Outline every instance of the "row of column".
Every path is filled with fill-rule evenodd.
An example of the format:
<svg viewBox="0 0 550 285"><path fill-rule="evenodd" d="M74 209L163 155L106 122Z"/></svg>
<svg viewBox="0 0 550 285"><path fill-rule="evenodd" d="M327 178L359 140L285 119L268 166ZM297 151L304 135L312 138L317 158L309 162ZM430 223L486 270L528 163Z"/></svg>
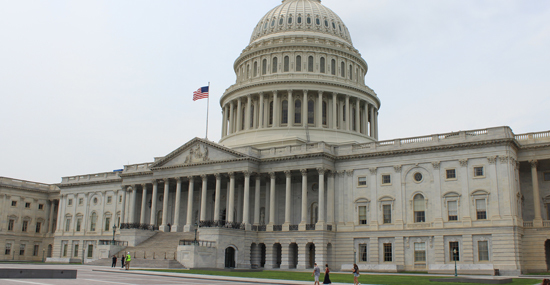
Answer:
<svg viewBox="0 0 550 285"><path fill-rule="evenodd" d="M326 128L353 131L378 139L378 111L376 107L365 100L349 95L338 95L334 92L325 96L323 91L318 91L316 96L308 96L308 90L303 90L302 94L294 94L294 90L287 90L285 96L283 91L272 91L270 95L261 92L257 95L247 95L228 102L223 107L222 137L246 130L285 126L303 126L305 122L318 128ZM300 100L300 110L295 109L296 100ZM308 107L309 100L314 102L313 111ZM288 103L285 109L282 103L285 99ZM299 123L296 122L298 114L300 117ZM324 108L322 102L326 104Z"/></svg>

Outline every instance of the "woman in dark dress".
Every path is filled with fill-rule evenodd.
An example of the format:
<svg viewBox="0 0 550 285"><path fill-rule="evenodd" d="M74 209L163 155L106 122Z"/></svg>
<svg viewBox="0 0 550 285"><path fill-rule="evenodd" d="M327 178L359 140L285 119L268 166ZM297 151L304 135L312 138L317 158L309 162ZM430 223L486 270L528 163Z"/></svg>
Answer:
<svg viewBox="0 0 550 285"><path fill-rule="evenodd" d="M329 275L329 271L330 273L328 266L328 264L326 264L325 267L325 271L324 280L323 284L331 284L331 281Z"/></svg>

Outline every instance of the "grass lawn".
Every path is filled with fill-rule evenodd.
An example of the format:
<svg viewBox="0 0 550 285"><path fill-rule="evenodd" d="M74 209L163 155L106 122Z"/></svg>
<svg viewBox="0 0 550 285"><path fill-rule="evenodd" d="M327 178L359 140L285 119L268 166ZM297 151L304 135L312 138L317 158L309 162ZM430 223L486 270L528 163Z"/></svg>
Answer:
<svg viewBox="0 0 550 285"><path fill-rule="evenodd" d="M156 270L152 269L147 271L167 272L189 274L197 274L223 276L241 277L286 280L313 281L313 277L311 277L311 273L297 272L274 271L242 272L220 271L196 270ZM443 285L464 285L464 283L446 282L429 282L429 279L439 278L443 278L445 277L432 276L428 277L424 276L375 275L374 275L370 275L362 274L359 278L359 282L363 284L406 285L422 285L426 284ZM338 283L348 283L353 284L353 277L351 273L331 273L331 281ZM531 285L540 283L542 280L526 279L514 279L513 283L508 284L521 285ZM320 280L322 281L324 277L322 273Z"/></svg>

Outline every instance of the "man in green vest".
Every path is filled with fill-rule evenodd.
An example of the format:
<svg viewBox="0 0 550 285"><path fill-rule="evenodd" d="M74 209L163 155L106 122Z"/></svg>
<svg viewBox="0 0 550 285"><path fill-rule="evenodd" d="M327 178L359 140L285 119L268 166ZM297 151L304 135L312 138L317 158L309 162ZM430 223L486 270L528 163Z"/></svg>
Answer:
<svg viewBox="0 0 550 285"><path fill-rule="evenodd" d="M129 270L130 266L131 258L130 252L128 252L126 258L125 264L126 268L126 270Z"/></svg>

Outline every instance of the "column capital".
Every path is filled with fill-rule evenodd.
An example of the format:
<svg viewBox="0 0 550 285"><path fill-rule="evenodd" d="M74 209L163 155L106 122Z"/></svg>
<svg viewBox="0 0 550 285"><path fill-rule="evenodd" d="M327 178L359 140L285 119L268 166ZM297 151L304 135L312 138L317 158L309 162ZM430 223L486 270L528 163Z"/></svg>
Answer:
<svg viewBox="0 0 550 285"><path fill-rule="evenodd" d="M133 187L131 186L127 186L127 191L133 191Z"/></svg>
<svg viewBox="0 0 550 285"><path fill-rule="evenodd" d="M243 172L244 176L248 178L250 178L251 172L246 170L244 171Z"/></svg>
<svg viewBox="0 0 550 285"><path fill-rule="evenodd" d="M276 177L276 173L274 172L269 172L269 175L271 179L274 179Z"/></svg>
<svg viewBox="0 0 550 285"><path fill-rule="evenodd" d="M179 177L175 178L177 183L181 183L182 181L182 177Z"/></svg>
<svg viewBox="0 0 550 285"><path fill-rule="evenodd" d="M260 180L262 176L263 175L257 172L254 172L253 175L254 175L256 180Z"/></svg>
<svg viewBox="0 0 550 285"><path fill-rule="evenodd" d="M169 183L169 178L163 178L162 181L163 179L164 183Z"/></svg>
<svg viewBox="0 0 550 285"><path fill-rule="evenodd" d="M292 94L293 90L291 89L289 89L287 90L288 94Z"/></svg>
<svg viewBox="0 0 550 285"><path fill-rule="evenodd" d="M468 165L468 159L460 159L459 161L460 165L464 167Z"/></svg>
<svg viewBox="0 0 550 285"><path fill-rule="evenodd" d="M321 168L317 168L317 171L320 175L325 173L327 170L328 169L324 168L320 167Z"/></svg>
<svg viewBox="0 0 550 285"><path fill-rule="evenodd" d="M353 172L355 171L352 170L346 170L345 173L348 174L346 175L350 177L353 176Z"/></svg>
<svg viewBox="0 0 550 285"><path fill-rule="evenodd" d="M152 184L157 185L158 185L158 181L156 179L152 179L151 182Z"/></svg>
<svg viewBox="0 0 550 285"><path fill-rule="evenodd" d="M201 174L200 176L204 182L204 180L207 180L208 176L207 174Z"/></svg>
<svg viewBox="0 0 550 285"><path fill-rule="evenodd" d="M327 171L327 176L330 177L334 177L335 173L334 171Z"/></svg>
<svg viewBox="0 0 550 285"><path fill-rule="evenodd" d="M285 170L284 172L286 177L289 178L291 177L291 171L289 170Z"/></svg>
<svg viewBox="0 0 550 285"><path fill-rule="evenodd" d="M265 95L264 94L264 92L259 92L258 94L261 96Z"/></svg>
<svg viewBox="0 0 550 285"><path fill-rule="evenodd" d="M190 181L194 181L194 176L187 176L188 180Z"/></svg>
<svg viewBox="0 0 550 285"><path fill-rule="evenodd" d="M395 172L400 172L402 168L402 165L395 165L394 167L393 165Z"/></svg>
<svg viewBox="0 0 550 285"><path fill-rule="evenodd" d="M322 95L324 91L320 90L318 90L318 94L321 95Z"/></svg>
<svg viewBox="0 0 550 285"><path fill-rule="evenodd" d="M308 91L309 90L305 89L303 91L304 95L307 95Z"/></svg>
<svg viewBox="0 0 550 285"><path fill-rule="evenodd" d="M214 173L214 175L217 180L220 179L221 179L221 174L219 173Z"/></svg>
<svg viewBox="0 0 550 285"><path fill-rule="evenodd" d="M273 95L277 95L278 94L278 90L272 90Z"/></svg>
<svg viewBox="0 0 550 285"><path fill-rule="evenodd" d="M308 170L306 169L300 169L300 171L302 175L303 176L307 176L308 172Z"/></svg>
<svg viewBox="0 0 550 285"><path fill-rule="evenodd" d="M143 189L146 189L147 185L147 183L142 183L141 185Z"/></svg>
<svg viewBox="0 0 550 285"><path fill-rule="evenodd" d="M376 174L377 172L377 167L372 167L370 168L369 169L370 173L372 174Z"/></svg>
<svg viewBox="0 0 550 285"><path fill-rule="evenodd" d="M538 166L538 160L529 160L529 162L531 166L531 168L537 168Z"/></svg>
<svg viewBox="0 0 550 285"><path fill-rule="evenodd" d="M228 172L227 174L230 178L234 178L235 177L235 173L233 172Z"/></svg>
<svg viewBox="0 0 550 285"><path fill-rule="evenodd" d="M434 161L436 162L432 162L432 165L434 169L439 169L440 167L440 161Z"/></svg>
<svg viewBox="0 0 550 285"><path fill-rule="evenodd" d="M487 157L489 165L490 164L495 164L498 157L499 156L489 156L491 157Z"/></svg>

